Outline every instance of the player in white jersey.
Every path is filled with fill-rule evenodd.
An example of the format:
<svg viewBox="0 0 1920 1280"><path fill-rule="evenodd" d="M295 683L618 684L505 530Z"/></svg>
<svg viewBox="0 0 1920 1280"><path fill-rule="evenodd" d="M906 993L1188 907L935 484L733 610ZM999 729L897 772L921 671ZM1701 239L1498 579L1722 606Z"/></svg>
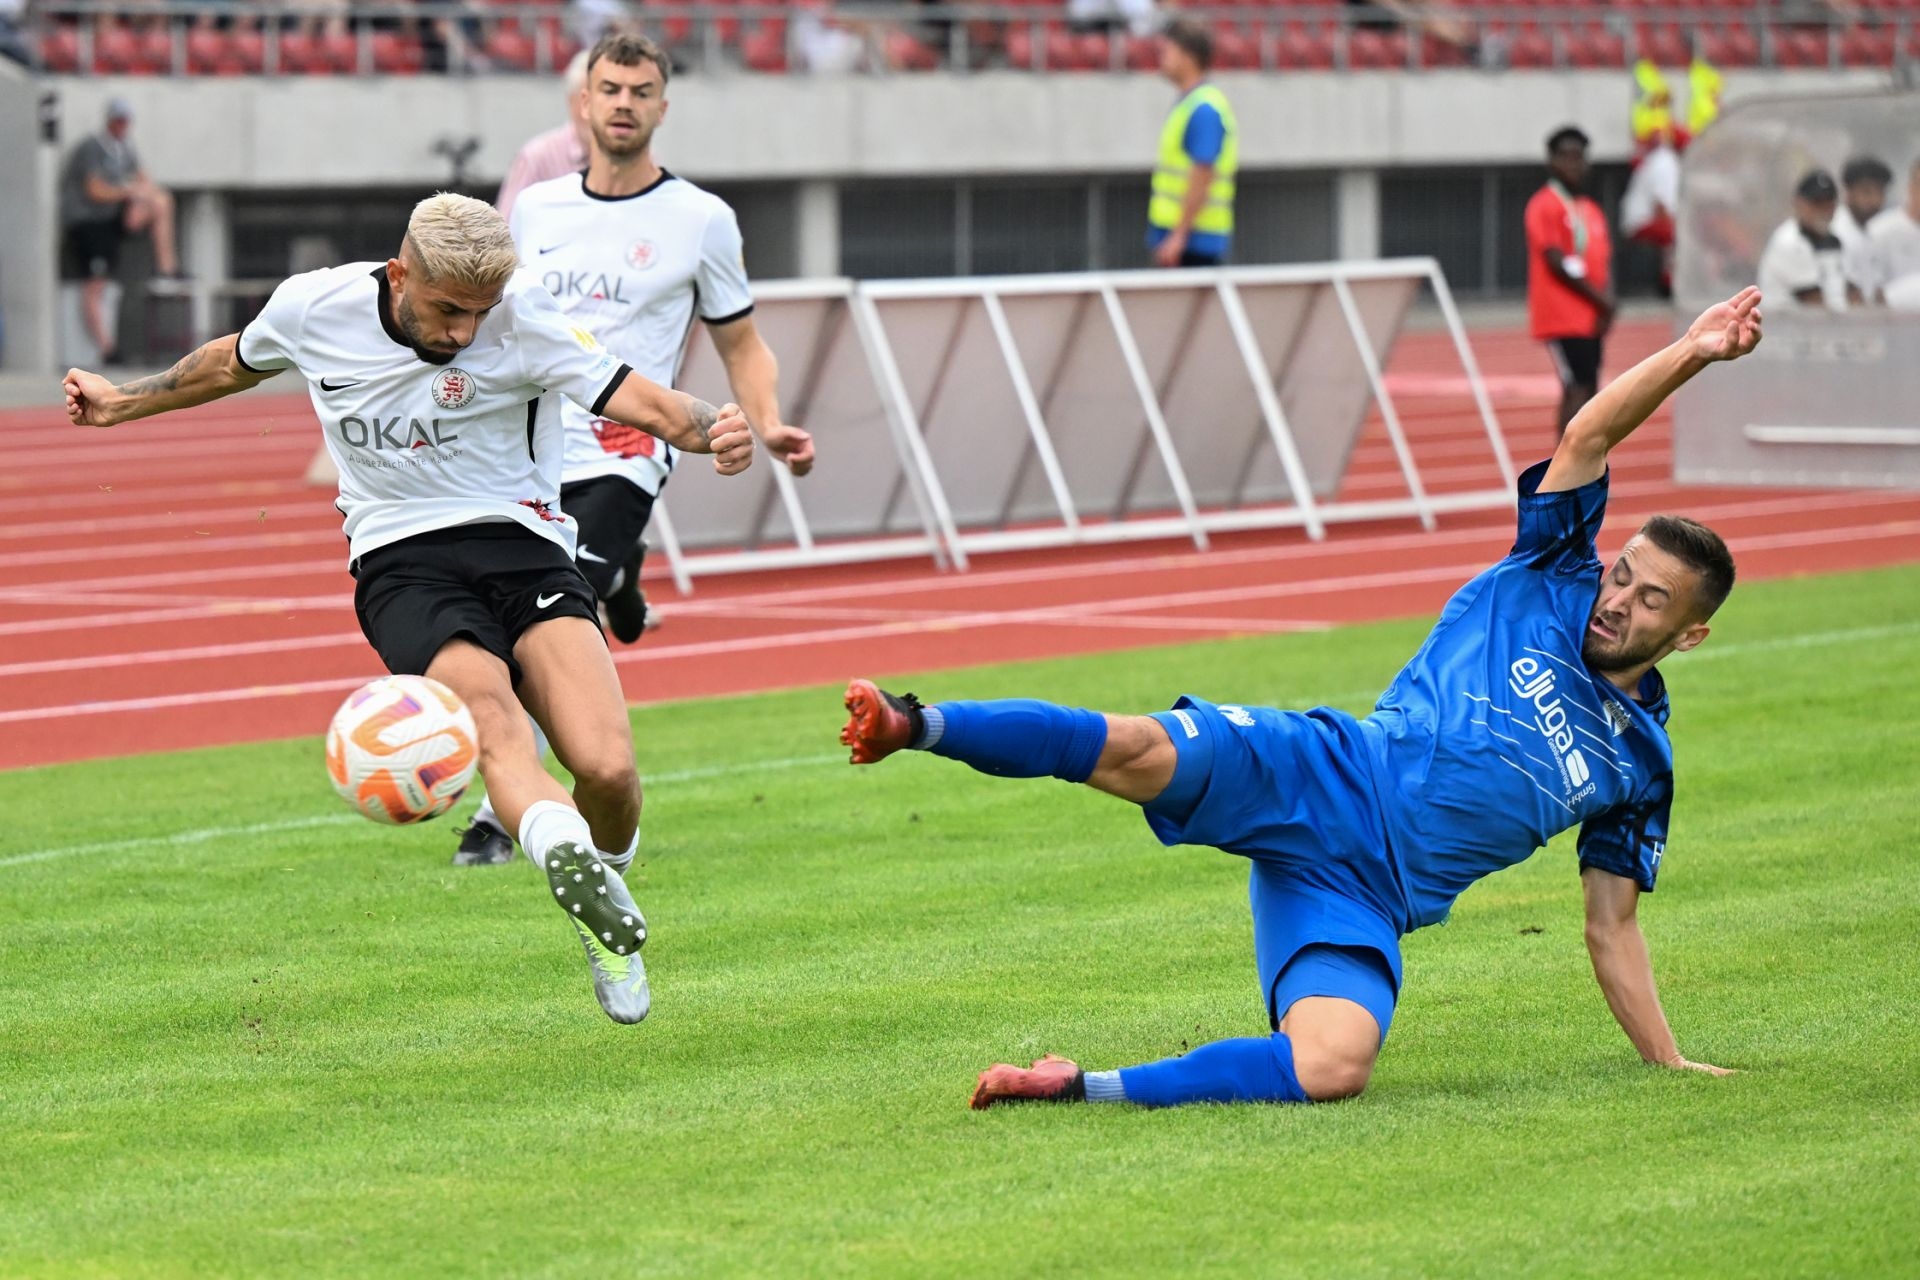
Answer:
<svg viewBox="0 0 1920 1280"><path fill-rule="evenodd" d="M162 374L117 387L95 374L70 369L65 380L68 414L77 425L106 426L204 403L249 388L290 367L304 378L340 477L340 498L362 631L391 671L426 675L452 688L471 708L479 730L480 770L501 816L513 825L587 950L596 995L610 1017L629 1024L645 1017L651 1001L639 953L646 926L621 877L635 847L640 794L624 700L596 615L594 594L572 563L575 529L559 508L562 445L557 400L563 396L637 426L685 451L712 454L722 475L750 464L753 438L736 406L719 409L641 378L562 313L532 273L521 270L504 219L483 202L443 193L415 207L398 258L296 275L281 285L241 333L213 340ZM546 773L533 746L530 711L576 780L571 796Z"/></svg>
<svg viewBox="0 0 1920 1280"><path fill-rule="evenodd" d="M651 40L620 31L603 37L586 55L584 75L590 158L586 171L531 185L517 195L508 220L521 256L572 318L606 344L636 358L635 371L665 386L675 381L695 317L704 322L726 369L733 393L771 452L802 476L814 462L811 436L780 418L775 357L756 329L738 222L725 201L663 170L653 159L650 142L666 111L667 57ZM604 604L609 628L623 644L638 641L647 625L647 608L639 584L645 529L676 459L671 446L585 406L565 404L561 411L567 432L561 508L579 525L578 565ZM453 859L458 866L506 863L514 857L510 828L484 802L460 837Z"/></svg>
<svg viewBox="0 0 1920 1280"><path fill-rule="evenodd" d="M637 356L636 371L663 385L673 385L696 316L707 325L736 397L768 448L800 476L813 465L812 437L780 419L776 359L756 329L737 219L723 200L664 170L651 155L652 137L666 115L669 60L659 47L640 34L616 32L603 36L587 54L585 97L590 157L587 171L528 186L516 199L509 222L522 257L569 315L605 343ZM609 628L623 644L639 640L647 618L638 582L644 532L653 506L674 465L673 448L604 415L573 406L563 409L567 442L562 508L580 524L579 566L606 603Z"/></svg>

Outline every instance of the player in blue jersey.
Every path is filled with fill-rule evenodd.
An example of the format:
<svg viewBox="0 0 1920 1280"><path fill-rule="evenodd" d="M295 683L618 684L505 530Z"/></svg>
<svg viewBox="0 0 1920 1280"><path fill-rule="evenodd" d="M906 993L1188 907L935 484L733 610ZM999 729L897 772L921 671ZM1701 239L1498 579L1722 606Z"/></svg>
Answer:
<svg viewBox="0 0 1920 1280"><path fill-rule="evenodd" d="M1420 649L1365 719L1323 708L1303 713L1180 698L1170 712L1120 717L1024 699L923 705L854 680L842 740L862 765L907 747L935 752L999 777L1062 777L1137 803L1162 842L1208 845L1249 858L1256 957L1272 1035L1208 1043L1183 1056L1112 1071L1087 1071L1051 1054L1028 1068L999 1064L982 1073L971 1101L976 1109L1004 1100L1122 1101L1157 1107L1203 1101L1321 1101L1350 1097L1365 1088L1389 1026L1401 981L1400 935L1441 920L1470 883L1527 857L1556 834L1577 825L1589 955L1610 1009L1646 1062L1721 1075L1724 1069L1683 1058L1662 1011L1635 909L1658 875L1673 793L1667 695L1656 662L1700 644L1733 583L1734 564L1721 538L1693 521L1662 515L1647 522L1607 567L1594 550L1607 499L1607 456L1670 395L1709 364L1749 354L1761 338L1760 294L1752 288L1704 313L1681 339L1604 388L1571 422L1553 457L1519 477L1518 534L1511 554L1457 591Z"/></svg>

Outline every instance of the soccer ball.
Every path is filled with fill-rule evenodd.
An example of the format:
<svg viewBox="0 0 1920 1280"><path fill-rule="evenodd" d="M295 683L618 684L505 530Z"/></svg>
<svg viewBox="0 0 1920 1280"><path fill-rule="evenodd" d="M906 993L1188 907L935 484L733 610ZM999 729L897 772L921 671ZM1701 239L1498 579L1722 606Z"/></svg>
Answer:
<svg viewBox="0 0 1920 1280"><path fill-rule="evenodd" d="M381 823L406 824L428 820L448 810L458 801L473 779L477 765L477 733L472 714L456 694L439 682L418 676L396 675L373 680L350 695L334 715L325 742L328 775L341 798L364 816Z"/></svg>

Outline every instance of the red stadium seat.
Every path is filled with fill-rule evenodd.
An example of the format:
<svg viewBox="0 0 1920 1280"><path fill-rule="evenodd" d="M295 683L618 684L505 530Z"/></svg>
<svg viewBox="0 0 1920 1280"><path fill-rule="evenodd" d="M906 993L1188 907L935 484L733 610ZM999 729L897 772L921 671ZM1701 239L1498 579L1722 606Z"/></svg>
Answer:
<svg viewBox="0 0 1920 1280"><path fill-rule="evenodd" d="M257 30L241 30L232 33L232 48L239 61L243 74L259 74L264 70L265 58L265 37Z"/></svg>
<svg viewBox="0 0 1920 1280"><path fill-rule="evenodd" d="M1638 56L1650 58L1658 65L1665 67L1685 67L1691 62L1691 53L1685 34L1679 26L1669 23L1641 24L1636 30L1636 45Z"/></svg>
<svg viewBox="0 0 1920 1280"><path fill-rule="evenodd" d="M1471 51L1454 42L1442 39L1430 33L1423 33L1420 37L1420 48L1419 55L1422 67L1463 67L1473 65L1474 57Z"/></svg>
<svg viewBox="0 0 1920 1280"><path fill-rule="evenodd" d="M131 32L120 26L98 28L94 34L94 61L96 70L111 73L134 74L144 70L138 38Z"/></svg>
<svg viewBox="0 0 1920 1280"><path fill-rule="evenodd" d="M788 70L784 32L773 30L774 22L767 22L749 30L742 40L743 59L749 68L758 72L777 73Z"/></svg>
<svg viewBox="0 0 1920 1280"><path fill-rule="evenodd" d="M160 73L170 72L173 67L174 41L172 30L163 26L156 26L143 33L138 40L138 66L143 72Z"/></svg>
<svg viewBox="0 0 1920 1280"><path fill-rule="evenodd" d="M379 32L372 37L373 59L376 72L387 74L413 74L422 70L425 58L419 41L411 37L389 32Z"/></svg>
<svg viewBox="0 0 1920 1280"><path fill-rule="evenodd" d="M1842 64L1851 67L1890 67L1895 63L1896 45L1896 32L1890 27L1872 28L1858 26L1849 29L1842 35L1840 53Z"/></svg>
<svg viewBox="0 0 1920 1280"><path fill-rule="evenodd" d="M887 31L884 45L888 66L895 69L917 71L935 70L940 66L938 55L924 43L901 31Z"/></svg>
<svg viewBox="0 0 1920 1280"><path fill-rule="evenodd" d="M351 73L358 69L359 54L358 41L350 34L343 33L321 37L318 47L321 56L328 68L341 73Z"/></svg>
<svg viewBox="0 0 1920 1280"><path fill-rule="evenodd" d="M80 63L80 44L78 32L72 28L62 26L51 29L42 41L40 55L47 70L61 74L78 72Z"/></svg>
<svg viewBox="0 0 1920 1280"><path fill-rule="evenodd" d="M1276 64L1283 69L1299 69L1324 70L1334 66L1334 39L1329 29L1320 23L1310 26L1297 23L1288 23L1281 29L1276 48Z"/></svg>
<svg viewBox="0 0 1920 1280"><path fill-rule="evenodd" d="M1600 24L1589 24L1567 32L1567 57L1570 65L1583 68L1622 67L1627 65L1625 40Z"/></svg>
<svg viewBox="0 0 1920 1280"><path fill-rule="evenodd" d="M1215 65L1225 70L1257 69L1262 61L1258 39L1235 26L1222 24L1213 28Z"/></svg>
<svg viewBox="0 0 1920 1280"><path fill-rule="evenodd" d="M483 47L485 55L493 64L514 70L529 71L533 69L537 54L534 38L520 30L517 24L502 23L487 39Z"/></svg>
<svg viewBox="0 0 1920 1280"><path fill-rule="evenodd" d="M1798 28L1776 27L1772 29L1775 64L1784 67L1823 67L1829 65L1830 57L1827 31L1823 28Z"/></svg>
<svg viewBox="0 0 1920 1280"><path fill-rule="evenodd" d="M1125 64L1128 69L1138 71L1149 71L1158 69L1160 61L1160 45L1157 38L1128 36L1125 42Z"/></svg>
<svg viewBox="0 0 1920 1280"><path fill-rule="evenodd" d="M1707 60L1721 67L1752 67L1759 63L1759 48L1758 39L1750 28L1740 25L1723 28L1706 28L1702 33L1702 50Z"/></svg>
<svg viewBox="0 0 1920 1280"><path fill-rule="evenodd" d="M1403 68L1407 65L1408 43L1406 36L1400 31L1386 32L1358 29L1350 33L1348 43L1348 66L1358 69L1387 68Z"/></svg>
<svg viewBox="0 0 1920 1280"><path fill-rule="evenodd" d="M1508 56L1510 65L1516 68L1550 68L1554 62L1554 52L1552 36L1531 24L1525 24L1512 35Z"/></svg>

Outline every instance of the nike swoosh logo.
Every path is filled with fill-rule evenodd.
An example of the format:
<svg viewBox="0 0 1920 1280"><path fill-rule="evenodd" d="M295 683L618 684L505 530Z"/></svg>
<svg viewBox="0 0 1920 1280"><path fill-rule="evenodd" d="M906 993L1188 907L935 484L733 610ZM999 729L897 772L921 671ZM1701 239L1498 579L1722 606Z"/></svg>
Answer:
<svg viewBox="0 0 1920 1280"><path fill-rule="evenodd" d="M550 596L542 596L537 598L536 607L540 609L545 609L561 599L564 593L556 593Z"/></svg>
<svg viewBox="0 0 1920 1280"><path fill-rule="evenodd" d="M320 381L320 388L325 392L331 392L350 388L356 386L361 385L360 381L348 381L337 383L330 383L324 376Z"/></svg>
<svg viewBox="0 0 1920 1280"><path fill-rule="evenodd" d="M553 246L538 248L538 255L544 255L565 247L567 242L563 242L562 244Z"/></svg>
<svg viewBox="0 0 1920 1280"><path fill-rule="evenodd" d="M593 553L584 546L580 546L576 553L576 558L590 561L594 563L607 564L611 562Z"/></svg>

